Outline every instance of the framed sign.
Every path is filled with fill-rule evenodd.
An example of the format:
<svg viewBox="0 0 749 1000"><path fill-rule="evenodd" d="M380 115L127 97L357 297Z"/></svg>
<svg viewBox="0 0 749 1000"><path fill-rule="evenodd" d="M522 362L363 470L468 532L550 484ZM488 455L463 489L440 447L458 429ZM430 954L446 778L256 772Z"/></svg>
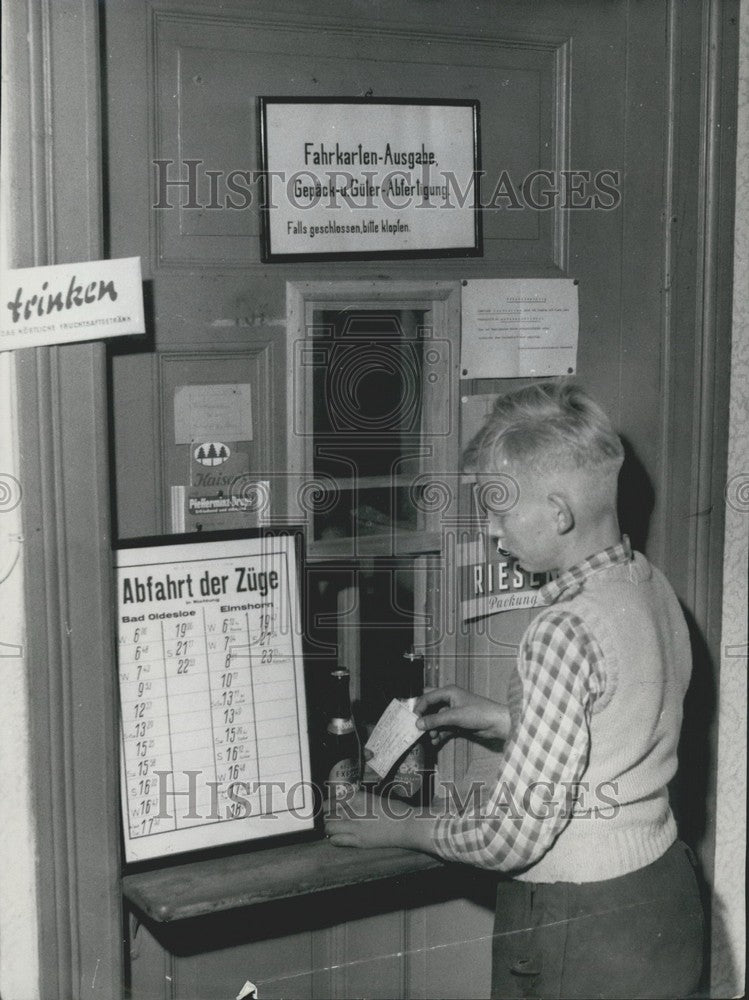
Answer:
<svg viewBox="0 0 749 1000"><path fill-rule="evenodd" d="M302 655L302 629L299 596L302 550L301 530L284 528L217 534L207 539L199 534L123 542L116 553L119 691L121 716L121 799L126 861L131 862L313 828L314 820Z"/></svg>
<svg viewBox="0 0 749 1000"><path fill-rule="evenodd" d="M479 102L416 99L296 98L267 97L259 99L262 161L265 190L263 213L263 261L276 262L317 259L440 257L480 255L482 251L480 215L478 207L479 149Z"/></svg>

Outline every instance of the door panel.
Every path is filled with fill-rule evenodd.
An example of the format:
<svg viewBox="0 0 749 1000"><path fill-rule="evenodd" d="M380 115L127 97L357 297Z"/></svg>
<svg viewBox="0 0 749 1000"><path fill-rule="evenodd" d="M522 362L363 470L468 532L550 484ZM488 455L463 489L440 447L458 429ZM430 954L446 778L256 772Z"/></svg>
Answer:
<svg viewBox="0 0 749 1000"><path fill-rule="evenodd" d="M629 446L622 525L671 577L678 592L699 605L709 584L697 582L697 538L689 521L700 453L695 443L706 406L694 387L700 380L700 204L695 193L708 158L697 159L704 88L697 70L707 57L707 29L697 3L578 2L498 3L486 0L458 9L443 0L426 5L391 0L375 5L322 1L312 10L300 0L229 5L135 0L106 4L110 255L140 254L150 283L149 339L144 346L111 353L119 536L166 531L173 456L162 417L172 404L171 364L201 367L212 357L256 367L257 415L266 428L262 461L282 475L290 446L286 415L293 410L286 335L286 282L364 279L398 280L528 276L572 276L580 281L579 377L603 404ZM552 170L550 207L513 207L506 196L484 212L484 256L472 259L262 265L256 200L243 211L224 207L226 173L258 169L256 99L258 95L472 98L480 100L484 202L505 174L516 193L533 171ZM492 908L486 879L482 895L399 909L358 921L345 929L312 926L296 957L311 966L312 990L376 992L375 981L411 996L487 994ZM514 661L510 654L530 615L511 611L496 616L479 628L458 628L459 656L442 664L442 681L453 679L500 698ZM569 171L584 171L589 179L605 169L617 175L619 196L609 209L570 207ZM454 386L463 395L509 391L514 381L476 379ZM462 746L455 753L455 776L492 765ZM351 970L343 986L334 969L359 955L366 974ZM163 186L164 180L188 180L194 168L195 186ZM220 171L213 203L208 171ZM198 968L200 955L174 959ZM225 961L244 967L238 951ZM190 193L202 207L185 207ZM450 338L457 357L459 330Z"/></svg>

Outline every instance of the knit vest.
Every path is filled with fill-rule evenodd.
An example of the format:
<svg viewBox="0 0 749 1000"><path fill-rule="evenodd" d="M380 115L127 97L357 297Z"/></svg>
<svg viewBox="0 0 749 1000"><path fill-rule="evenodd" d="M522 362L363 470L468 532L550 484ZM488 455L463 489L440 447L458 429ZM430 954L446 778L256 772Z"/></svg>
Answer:
<svg viewBox="0 0 749 1000"><path fill-rule="evenodd" d="M635 552L632 561L598 569L585 579L579 592L572 589L552 606L554 612L564 609L582 619L601 647L605 659L606 688L594 703L590 727L589 761L577 794L577 803L566 811L573 816L544 856L516 878L534 882L591 882L614 878L638 869L658 859L676 839L676 825L669 803L667 785L676 770L683 701L691 674L691 654L687 625L673 590L663 575L640 554Z"/></svg>

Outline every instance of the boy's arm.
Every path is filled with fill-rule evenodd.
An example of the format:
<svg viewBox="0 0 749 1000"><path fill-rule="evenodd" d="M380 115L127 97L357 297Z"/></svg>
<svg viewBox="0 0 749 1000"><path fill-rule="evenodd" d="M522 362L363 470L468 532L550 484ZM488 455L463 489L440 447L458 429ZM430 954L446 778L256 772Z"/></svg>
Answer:
<svg viewBox="0 0 749 1000"><path fill-rule="evenodd" d="M587 766L589 741L589 718L595 698L603 694L605 679L603 655L597 642L580 618L561 611L538 618L526 638L527 653L521 665L523 677L523 710L518 731L506 745L503 765L489 805L477 815L468 812L458 817L442 819L414 813L411 807L359 793L350 805L339 806L339 815L325 822L328 835L335 846L366 847L403 847L438 854L446 859L469 863L480 867L510 871L527 867L544 854L570 820L568 790L581 780Z"/></svg>
<svg viewBox="0 0 749 1000"><path fill-rule="evenodd" d="M333 806L326 820L326 833L334 846L349 847L400 847L436 853L434 842L435 819L426 814L415 815L411 808L396 800L360 792L350 800L346 799ZM510 729L509 713L506 707L458 687L453 685L427 691L413 708L420 716L418 727L429 732L432 741L437 747L457 732L487 742L506 739Z"/></svg>
<svg viewBox="0 0 749 1000"><path fill-rule="evenodd" d="M605 680L603 656L599 645L581 619L561 610L540 616L527 634L520 665L523 684L523 707L518 729L506 746L500 776L486 808L478 815L469 813L453 818L434 821L435 850L443 857L489 868L510 871L526 867L543 856L570 819L570 791L582 778L587 767L589 744L589 720L594 699L602 694Z"/></svg>
<svg viewBox="0 0 749 1000"><path fill-rule="evenodd" d="M331 806L331 813L327 816L325 826L327 836L334 846L345 847L372 848L399 847L435 854L434 831L436 820L425 813L416 813L413 808L395 798L384 798L359 791L351 800L345 800Z"/></svg>

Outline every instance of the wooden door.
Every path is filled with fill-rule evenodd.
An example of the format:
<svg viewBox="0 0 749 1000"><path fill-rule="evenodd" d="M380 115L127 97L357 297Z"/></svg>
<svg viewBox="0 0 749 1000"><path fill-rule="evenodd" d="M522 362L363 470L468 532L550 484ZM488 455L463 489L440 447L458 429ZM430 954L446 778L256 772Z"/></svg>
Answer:
<svg viewBox="0 0 749 1000"><path fill-rule="evenodd" d="M141 255L150 298L147 342L110 352L119 537L169 532L173 473L183 460L169 428L175 371L184 384L204 380L213 360L224 370L230 358L252 383L257 431L246 449L253 469L282 473L295 449L290 442L292 352L286 329L286 282L359 280L455 282L467 277L576 277L580 293L579 377L607 409L630 452L623 520L635 543L668 573L691 615L701 650L696 673L697 694L712 691L719 594L721 448L728 331L722 233L730 214L730 104L733 4L607 2L523 3L480 0L469 8L391 0L372 6L323 0L312 8L298 0L225 4L128 0L105 8L109 240L111 256ZM481 103L484 255L473 259L286 264L261 264L258 199L239 211L225 200L228 174L258 169L258 95L474 98ZM491 915L487 884L469 880L463 900L401 901L404 910L357 918L340 928L311 927L289 942L307 992L341 995L478 996L488 991ZM696 768L699 805L682 816L710 874L710 757L689 758L702 740L709 748L710 704L698 696L685 760ZM502 691L511 659L489 669L449 657L442 672L490 694ZM254 971L263 996L284 995L283 978L273 962L248 943L240 966ZM207 995L199 958L167 959L178 996ZM494 639L512 646L528 616L510 612L491 620ZM138 982L163 974L161 951L141 948ZM470 380L455 385L461 396L505 390L504 380ZM235 984L245 982L235 953L222 952ZM466 632L462 639L469 651L479 641ZM459 329L449 339L458 357ZM452 430L455 453L460 431L457 421Z"/></svg>

